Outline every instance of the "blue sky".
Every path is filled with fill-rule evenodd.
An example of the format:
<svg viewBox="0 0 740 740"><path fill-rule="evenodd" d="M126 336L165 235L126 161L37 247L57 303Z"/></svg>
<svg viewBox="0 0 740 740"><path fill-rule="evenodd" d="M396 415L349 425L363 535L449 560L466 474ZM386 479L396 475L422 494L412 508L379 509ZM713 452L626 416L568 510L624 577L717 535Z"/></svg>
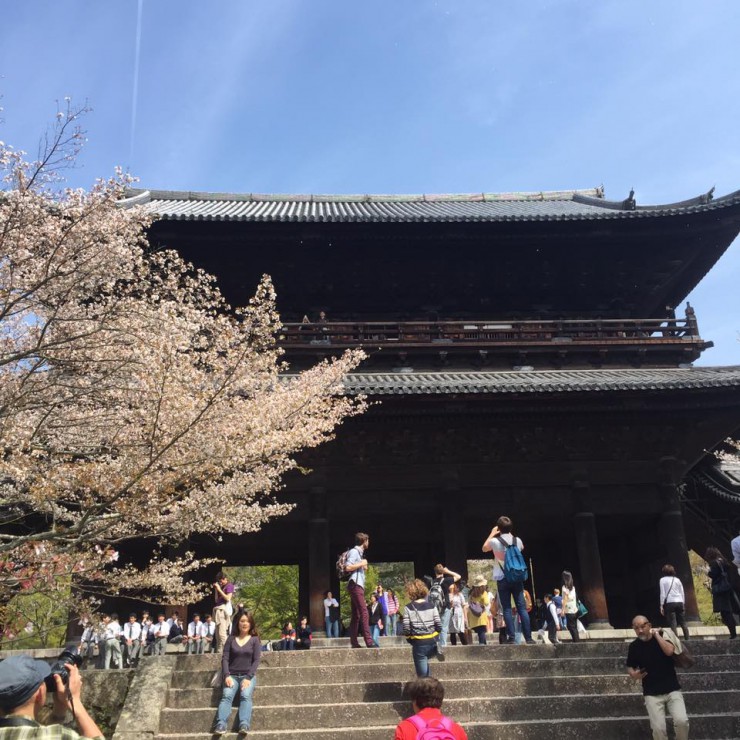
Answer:
<svg viewBox="0 0 740 740"><path fill-rule="evenodd" d="M94 108L85 123L90 141L70 181L85 186L120 163L152 188L245 192L382 193L465 192L585 188L604 184L608 198L623 199L634 186L638 203L664 203L691 197L714 186L719 196L740 188L740 1L718 0L701 3L678 0L437 0L219 0L23 1L5 5L0 33L0 88L4 110L0 138L31 152L64 95ZM716 342L701 364L740 364L738 293L740 286L740 243L736 242L691 296L703 336Z"/></svg>

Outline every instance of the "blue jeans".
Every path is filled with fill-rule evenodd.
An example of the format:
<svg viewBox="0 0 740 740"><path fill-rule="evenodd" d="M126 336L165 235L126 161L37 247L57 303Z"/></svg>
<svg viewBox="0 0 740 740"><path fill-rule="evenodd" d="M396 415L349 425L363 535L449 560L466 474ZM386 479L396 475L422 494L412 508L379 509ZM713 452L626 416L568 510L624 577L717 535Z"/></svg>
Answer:
<svg viewBox="0 0 740 740"><path fill-rule="evenodd" d="M438 642L439 646L443 648L447 645L447 638L449 630L449 625L451 617L451 609L446 609L441 616L441 622L442 626L439 637Z"/></svg>
<svg viewBox="0 0 740 740"><path fill-rule="evenodd" d="M374 623L371 627L371 634L372 638L375 643L378 643L379 638L380 634L380 628L377 623Z"/></svg>
<svg viewBox="0 0 740 740"><path fill-rule="evenodd" d="M339 620L333 620L329 617L325 617L325 623L326 633L327 637L332 637L339 638Z"/></svg>
<svg viewBox="0 0 740 740"><path fill-rule="evenodd" d="M391 636L395 636L396 632L398 617L398 613L386 615L385 625L386 635Z"/></svg>
<svg viewBox="0 0 740 740"><path fill-rule="evenodd" d="M511 599L514 598L517 610L521 620L521 625L525 640L527 641L531 640L531 628L529 616L526 610L526 605L524 595L524 587L523 583L510 583L505 579L497 581L498 587L499 604L502 606L508 639L512 644L515 640L515 629L512 611L512 606Z"/></svg>
<svg viewBox="0 0 740 740"><path fill-rule="evenodd" d="M423 643L419 644L415 640L412 644L412 655L417 677L429 677L429 658L437 654L437 646L436 642Z"/></svg>
<svg viewBox="0 0 740 740"><path fill-rule="evenodd" d="M246 689L241 689L241 681L247 678L245 675L232 675L233 682L231 687L227 687L224 683L222 697L217 710L217 722L226 724L229 720L232 704L238 690L240 693L240 697L238 713L238 718L240 727L244 725L249 729L251 720L253 705L252 697L256 684L256 676L250 680L250 684Z"/></svg>

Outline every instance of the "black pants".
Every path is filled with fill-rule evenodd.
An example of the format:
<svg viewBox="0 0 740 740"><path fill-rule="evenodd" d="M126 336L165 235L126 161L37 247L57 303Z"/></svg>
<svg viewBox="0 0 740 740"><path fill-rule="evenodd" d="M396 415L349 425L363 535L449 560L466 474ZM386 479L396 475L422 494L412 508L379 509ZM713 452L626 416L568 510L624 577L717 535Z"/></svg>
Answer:
<svg viewBox="0 0 740 740"><path fill-rule="evenodd" d="M728 628L730 634L730 638L736 638L736 626L734 614L731 610L727 611L723 611L719 612L723 622Z"/></svg>
<svg viewBox="0 0 740 740"><path fill-rule="evenodd" d="M573 642L578 642L580 639L578 632L578 627L577 623L578 615L576 614L566 614L567 629L571 636Z"/></svg>
<svg viewBox="0 0 740 740"><path fill-rule="evenodd" d="M464 632L457 633L451 632L449 634L450 641L452 645L457 645L457 637L459 634L460 641L463 646L468 644L466 636Z"/></svg>
<svg viewBox="0 0 740 740"><path fill-rule="evenodd" d="M664 608L665 618L673 632L677 634L677 628L679 624L683 632L684 639L689 640L689 631L686 623L684 605L682 602L666 602Z"/></svg>

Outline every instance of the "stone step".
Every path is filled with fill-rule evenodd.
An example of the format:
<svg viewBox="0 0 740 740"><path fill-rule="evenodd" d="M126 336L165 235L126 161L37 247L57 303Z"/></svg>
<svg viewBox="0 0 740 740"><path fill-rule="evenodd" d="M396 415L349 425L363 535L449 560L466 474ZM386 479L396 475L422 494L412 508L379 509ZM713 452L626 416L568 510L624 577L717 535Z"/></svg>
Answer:
<svg viewBox="0 0 740 740"><path fill-rule="evenodd" d="M632 628L611 629L594 629L580 634L582 642L597 641L601 642L608 641L618 641L632 640L636 637ZM688 624L693 639L700 638L708 638L727 639L727 629L723 626L709 626L693 624ZM348 637L334 638L329 639L321 636L323 633L314 632L314 638L312 642L312 647L349 647L350 641ZM406 642L402 636L380 637L381 648L388 644ZM560 630L558 636L562 641L571 642L570 634L565 630ZM498 634L489 633L487 637L489 644L498 641ZM679 638L683 634L679 628Z"/></svg>
<svg viewBox="0 0 740 740"><path fill-rule="evenodd" d="M493 681L489 678L473 678L451 679L444 682L446 700L468 698L472 696L492 698L501 697L518 697L530 695L556 695L563 689L563 676L552 677L502 678ZM402 694L403 682L388 681L375 683L356 682L352 683L304 685L300 687L300 699L302 704L317 704L397 701ZM571 674L567 676L568 692L574 695L585 694L636 693L636 684L624 672L620 675L579 676ZM740 690L740 665L737 672L725 673L701 673L693 669L681 676L681 685L685 691ZM221 688L198 688L169 689L167 707L178 709L216 707L221 696ZM261 682L254 694L259 706L284 705L286 690L285 686L265 686Z"/></svg>
<svg viewBox="0 0 740 740"><path fill-rule="evenodd" d="M626 656L628 645L624 642L593 642L562 645L523 645L449 646L444 650L447 658L451 662L459 661L488 660L493 656L500 660L514 660L518 662L540 658L544 655L561 657ZM263 666L353 665L360 663L408 663L411 648L405 643L394 646L368 649L313 649L305 651L283 651L263 653ZM740 641L696 640L689 643L690 651L697 656L706 655L731 654L740 656ZM177 656L177 671L199 670L212 666L215 671L221 659L218 655L189 656L184 654Z"/></svg>
<svg viewBox="0 0 740 740"><path fill-rule="evenodd" d="M498 722L517 723L532 717L548 718L554 725L576 718L620 718L626 716L639 716L645 711L641 693L627 694L607 694L528 696L495 698L483 697L470 697L445 701L445 712L462 724L473 722ZM309 705L290 703L299 700L299 696L289 696L279 705L265 706L256 701L253 716L253 726L261 730L280 731L310 730L318 728L365 727L373 725L392 726L409 713L408 701ZM688 715L731 713L740 715L740 694L735 689L710 692L684 692ZM189 709L164 708L161 713L159 733L166 734L189 733L194 727L211 728L215 713L215 708ZM232 711L232 722L236 715L235 707Z"/></svg>
<svg viewBox="0 0 740 740"><path fill-rule="evenodd" d="M548 676L624 674L626 651L620 656L573 658L544 657L516 662L491 658L477 662L455 661L447 660L443 663L431 660L431 673L441 680L468 678L473 671L480 677L496 678ZM388 681L406 681L413 677L414 673L410 650L406 650L406 661L389 663L378 662L350 665L311 665L303 667L278 667L267 664L259 666L259 686L286 686L301 687L306 685L348 683L363 681L374 683ZM215 664L210 669L195 671L176 671L173 676L171 688L207 688L217 668ZM702 671L702 662L711 666L711 671L735 671L740 663L736 654L711 656L704 661L699 657L693 671Z"/></svg>
<svg viewBox="0 0 740 740"><path fill-rule="evenodd" d="M525 720L514 723L504 722L463 722L469 740L544 740L594 740L643 740L650 737L650 728L643 706L641 711L631 716L598 720L576 717L564 722L553 722L549 719ZM374 722L371 726L361 727L280 731L252 730L249 734L249 740L388 740L392 738L396 722L382 726ZM740 738L740 713L690 715L690 735L693 739L730 740ZM202 730L194 732L181 732L158 735L156 740L200 740L208 734ZM221 737L227 740L234 740L237 736L231 732Z"/></svg>

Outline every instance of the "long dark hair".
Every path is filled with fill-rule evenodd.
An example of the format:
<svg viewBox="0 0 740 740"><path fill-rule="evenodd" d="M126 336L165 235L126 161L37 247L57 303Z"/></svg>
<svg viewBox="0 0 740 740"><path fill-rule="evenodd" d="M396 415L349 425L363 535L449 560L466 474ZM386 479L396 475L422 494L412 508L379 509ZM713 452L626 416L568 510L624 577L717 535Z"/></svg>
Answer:
<svg viewBox="0 0 740 740"><path fill-rule="evenodd" d="M247 617L250 627L249 634L254 637L259 637L259 634L253 614L251 612L239 610L234 618L232 625L232 630L231 634L234 636L238 636L240 634L239 623L242 617Z"/></svg>
<svg viewBox="0 0 740 740"><path fill-rule="evenodd" d="M572 573L566 570L564 570L561 575L562 585L570 590L574 589L574 585Z"/></svg>
<svg viewBox="0 0 740 740"><path fill-rule="evenodd" d="M723 560L722 555L719 549L713 546L707 548L705 553L704 558L707 562L712 563Z"/></svg>

